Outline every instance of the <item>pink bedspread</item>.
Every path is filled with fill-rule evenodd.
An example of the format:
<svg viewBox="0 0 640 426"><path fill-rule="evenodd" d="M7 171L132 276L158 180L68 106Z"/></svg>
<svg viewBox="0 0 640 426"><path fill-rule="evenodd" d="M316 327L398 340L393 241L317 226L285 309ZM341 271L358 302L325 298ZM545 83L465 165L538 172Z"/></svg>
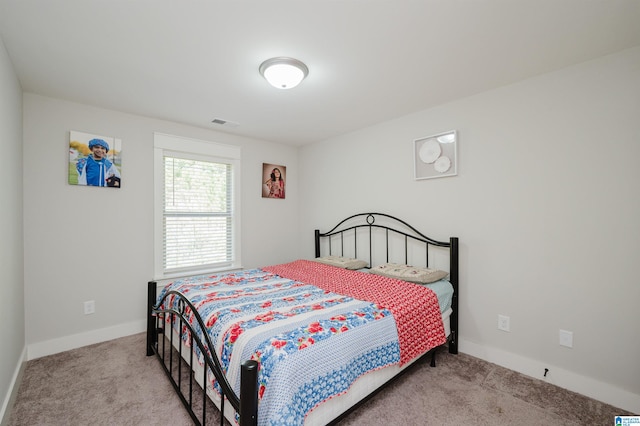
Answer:
<svg viewBox="0 0 640 426"><path fill-rule="evenodd" d="M375 303L391 311L396 321L400 348L400 365L404 364L446 341L443 323L436 294L429 288L377 275L342 269L307 260L298 260L290 263L265 267L261 269L283 277L314 285L328 291Z"/></svg>

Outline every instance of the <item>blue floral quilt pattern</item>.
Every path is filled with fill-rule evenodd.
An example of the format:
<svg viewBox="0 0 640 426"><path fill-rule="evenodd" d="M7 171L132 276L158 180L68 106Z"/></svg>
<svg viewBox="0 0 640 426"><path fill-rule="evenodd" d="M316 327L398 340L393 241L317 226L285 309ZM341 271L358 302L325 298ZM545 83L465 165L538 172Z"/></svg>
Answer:
<svg viewBox="0 0 640 426"><path fill-rule="evenodd" d="M207 327L206 332L210 337L229 381L235 392L239 395L240 379L240 365L244 360L253 359L259 362L258 384L259 388L258 425L302 425L307 414L320 403L347 391L356 379L370 371L400 362L400 351L395 320L389 311L375 304L330 292L311 285L288 279L260 269L253 269L219 275L194 277L177 281L165 287L159 299L169 290L179 291L186 295L196 307ZM180 332L186 344L190 344L190 337L185 329ZM170 295L165 304L176 303ZM204 362L201 354L196 351L200 364Z"/></svg>

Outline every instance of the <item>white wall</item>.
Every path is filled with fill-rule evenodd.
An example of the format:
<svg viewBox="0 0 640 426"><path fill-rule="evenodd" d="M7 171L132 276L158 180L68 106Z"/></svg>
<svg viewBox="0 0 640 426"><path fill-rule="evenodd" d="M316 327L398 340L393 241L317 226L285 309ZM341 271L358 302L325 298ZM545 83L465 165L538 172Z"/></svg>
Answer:
<svg viewBox="0 0 640 426"><path fill-rule="evenodd" d="M301 226L300 243L307 258L314 254L306 239L315 227L327 229L349 214L376 210L399 216L439 240L458 235L461 245L460 350L539 378L549 367L548 381L632 411L640 413L640 323L638 319L640 239L640 47L438 107L300 149ZM413 179L413 139L454 129L459 130L459 176L417 181ZM574 331L574 348L559 347L558 329ZM497 314L510 315L512 332L497 331Z"/></svg>
<svg viewBox="0 0 640 426"><path fill-rule="evenodd" d="M24 94L24 216L26 335L30 359L55 352L144 330L146 294L146 283L153 275L153 133L159 132L239 146L242 150L241 180L242 190L242 266L252 267L288 261L296 255L298 217L297 150L292 147L232 136L222 133L29 94ZM123 145L122 189L74 186L67 184L69 130L73 130L121 138ZM279 200L261 198L262 162L287 165L287 199ZM96 314L83 315L83 301L95 300Z"/></svg>
<svg viewBox="0 0 640 426"><path fill-rule="evenodd" d="M0 233L0 267L3 277L0 287L0 324L4 324L0 329L0 340L2 344L0 360L0 422L8 417L9 400L16 390L16 378L23 362L25 347L23 251L23 228L22 137L22 90L1 38L0 41L0 147L2 155L2 165L0 169Z"/></svg>

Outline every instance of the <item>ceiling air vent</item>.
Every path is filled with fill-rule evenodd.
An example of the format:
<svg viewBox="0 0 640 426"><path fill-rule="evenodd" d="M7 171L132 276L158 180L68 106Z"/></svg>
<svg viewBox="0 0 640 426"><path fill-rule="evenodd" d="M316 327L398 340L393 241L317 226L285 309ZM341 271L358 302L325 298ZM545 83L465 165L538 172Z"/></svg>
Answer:
<svg viewBox="0 0 640 426"><path fill-rule="evenodd" d="M220 118L214 118L211 122L214 124L227 127L236 127L239 125L238 123L227 120Z"/></svg>

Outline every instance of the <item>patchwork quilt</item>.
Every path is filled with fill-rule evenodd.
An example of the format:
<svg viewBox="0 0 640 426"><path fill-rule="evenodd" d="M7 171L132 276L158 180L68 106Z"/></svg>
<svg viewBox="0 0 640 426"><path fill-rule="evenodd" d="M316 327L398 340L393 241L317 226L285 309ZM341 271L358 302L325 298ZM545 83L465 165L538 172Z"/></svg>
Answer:
<svg viewBox="0 0 640 426"><path fill-rule="evenodd" d="M286 264L223 274L182 279L168 285L159 296L160 301L168 290L180 291L191 300L206 325L207 330L200 330L195 321L191 322L199 334L206 332L210 337L230 384L238 395L240 387L240 365L244 360L253 359L259 363L258 382L259 388L258 425L302 425L307 414L324 401L346 392L357 378L367 373L390 365L406 363L446 340L437 298L431 289L384 277L342 269L306 260L299 260ZM185 343L190 344L187 328L179 330ZM165 301L165 306L176 303L171 294ZM202 354L195 348L199 363L204 364ZM217 385L212 382L212 388L219 392Z"/></svg>

